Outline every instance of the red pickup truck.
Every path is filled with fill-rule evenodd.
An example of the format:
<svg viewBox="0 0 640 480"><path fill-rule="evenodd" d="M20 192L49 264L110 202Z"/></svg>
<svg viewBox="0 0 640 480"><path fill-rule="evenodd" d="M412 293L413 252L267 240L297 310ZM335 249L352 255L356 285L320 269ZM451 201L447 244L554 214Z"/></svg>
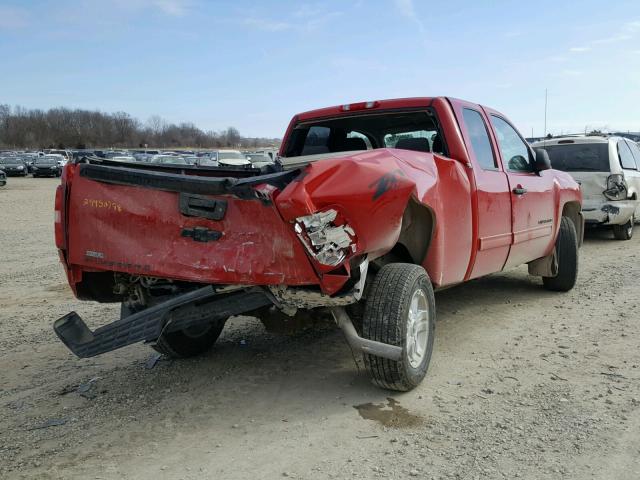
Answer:
<svg viewBox="0 0 640 480"><path fill-rule="evenodd" d="M528 263L530 274L541 276L546 289L566 292L575 285L584 227L579 186L568 174L551 169L546 151L532 149L505 116L489 108L456 99L439 97L400 99L347 104L294 115L284 138L276 164L265 167L197 167L115 162L91 157L66 165L56 196L55 240L72 289L79 299L122 303L121 318L92 332L74 311L55 321L54 328L61 340L79 357L88 357L143 341L169 356L181 357L199 354L212 346L230 315L251 314L266 321L329 310L353 347L361 352L375 384L388 389L409 390L425 377L433 348L435 321L434 290Z"/></svg>

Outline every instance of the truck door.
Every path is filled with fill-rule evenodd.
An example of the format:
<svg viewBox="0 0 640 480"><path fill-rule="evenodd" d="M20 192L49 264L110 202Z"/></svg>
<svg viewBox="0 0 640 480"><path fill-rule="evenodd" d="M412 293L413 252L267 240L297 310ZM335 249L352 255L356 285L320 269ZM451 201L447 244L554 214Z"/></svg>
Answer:
<svg viewBox="0 0 640 480"><path fill-rule="evenodd" d="M474 205L475 218L474 239L476 253L465 278L474 278L499 271L503 268L509 254L512 239L511 216L511 197L507 177L500 163L497 148L491 136L487 117L478 105L456 100L451 100L467 149L476 186Z"/></svg>
<svg viewBox="0 0 640 480"><path fill-rule="evenodd" d="M511 193L513 242L505 268L516 266L549 254L554 244L555 208L557 200L554 190L554 177L552 171L535 172L533 166L533 151L513 126L497 112L487 111L493 130L500 155L508 180Z"/></svg>

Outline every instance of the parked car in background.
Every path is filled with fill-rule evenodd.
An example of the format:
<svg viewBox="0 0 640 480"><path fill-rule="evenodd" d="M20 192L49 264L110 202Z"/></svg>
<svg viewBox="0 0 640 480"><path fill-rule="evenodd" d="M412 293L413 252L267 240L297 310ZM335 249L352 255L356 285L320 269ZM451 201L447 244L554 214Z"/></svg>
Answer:
<svg viewBox="0 0 640 480"><path fill-rule="evenodd" d="M188 165L196 165L197 161L198 161L198 157L194 155L182 155L181 158L183 158Z"/></svg>
<svg viewBox="0 0 640 480"><path fill-rule="evenodd" d="M163 164L180 165L187 165L187 162L182 157L170 155L165 155L159 154L161 155L155 155L151 157L151 163Z"/></svg>
<svg viewBox="0 0 640 480"><path fill-rule="evenodd" d="M0 169L0 186L5 186L7 182L7 178L6 175L4 171Z"/></svg>
<svg viewBox="0 0 640 480"><path fill-rule="evenodd" d="M145 153L135 152L131 155L139 162L150 162L152 158L155 154L149 153Z"/></svg>
<svg viewBox="0 0 640 480"><path fill-rule="evenodd" d="M0 158L0 166L3 170L7 176L28 176L29 172L28 166L25 159L21 156L5 156Z"/></svg>
<svg viewBox="0 0 640 480"><path fill-rule="evenodd" d="M45 154L44 157L52 158L56 158L55 159L61 171L61 168L65 166L68 162L69 160L64 155L57 153L51 153L49 154Z"/></svg>
<svg viewBox="0 0 640 480"><path fill-rule="evenodd" d="M72 153L72 159L75 160L79 160L84 157L92 156L96 155L94 150L90 149L80 149L78 150L74 150Z"/></svg>
<svg viewBox="0 0 640 480"><path fill-rule="evenodd" d="M246 165L250 165L251 163L244 154L237 150L219 150L217 153L217 160L219 165L238 166Z"/></svg>
<svg viewBox="0 0 640 480"><path fill-rule="evenodd" d="M215 167L219 166L218 159L218 155L217 151L209 151L205 152L198 152L196 155L197 158L196 163L197 166L208 167Z"/></svg>
<svg viewBox="0 0 640 480"><path fill-rule="evenodd" d="M260 168L267 165L273 164L274 162L271 157L266 154L262 153L253 153L245 153L246 158L250 161L253 166L257 168Z"/></svg>
<svg viewBox="0 0 640 480"><path fill-rule="evenodd" d="M33 174L34 178L41 177L53 177L60 176L61 170L62 168L59 164L60 159L60 155L57 155L45 155L34 160L33 170Z"/></svg>
<svg viewBox="0 0 640 480"><path fill-rule="evenodd" d="M131 152L136 153L156 154L159 154L160 152L159 150L151 149L145 149L140 148L136 149L132 149Z"/></svg>
<svg viewBox="0 0 640 480"><path fill-rule="evenodd" d="M104 158L109 159L116 157L131 156L131 153L127 151L123 150L110 150L105 152L104 153Z"/></svg>
<svg viewBox="0 0 640 480"><path fill-rule="evenodd" d="M62 158L62 162L61 166L63 166L68 162L73 160L73 156L71 152L72 151L60 149L47 149L43 151L46 154L53 154L58 155Z"/></svg>
<svg viewBox="0 0 640 480"><path fill-rule="evenodd" d="M615 136L573 136L555 138L533 143L533 148L543 148L548 152L553 169L569 172L581 186L583 201L582 210L587 224L598 226L612 226L615 239L626 240L632 239L635 220L640 218L640 153L640 149L636 143L624 138Z"/></svg>
<svg viewBox="0 0 640 480"><path fill-rule="evenodd" d="M277 156L278 150L276 149L261 149L259 150L255 150L248 153L252 153L261 154L268 156L271 160L275 160L276 156Z"/></svg>
<svg viewBox="0 0 640 480"><path fill-rule="evenodd" d="M32 169L33 165L35 159L40 156L40 154L36 152L28 152L23 155L23 157L27 166L29 174L30 173L32 173Z"/></svg>
<svg viewBox="0 0 640 480"><path fill-rule="evenodd" d="M107 159L114 161L127 162L135 162L137 161L135 157L130 155L118 155L116 156L108 157Z"/></svg>

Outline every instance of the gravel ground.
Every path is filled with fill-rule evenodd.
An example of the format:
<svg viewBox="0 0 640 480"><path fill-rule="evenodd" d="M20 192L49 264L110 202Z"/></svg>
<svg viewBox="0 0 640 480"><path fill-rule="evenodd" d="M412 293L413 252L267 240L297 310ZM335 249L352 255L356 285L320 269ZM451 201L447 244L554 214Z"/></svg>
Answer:
<svg viewBox="0 0 640 480"><path fill-rule="evenodd" d="M53 243L53 201L56 179L11 178L0 194L2 264L0 282L0 479L192 479L315 478L540 479L640 479L640 308L640 235L629 242L614 241L609 231L588 232L581 254L581 271L577 287L566 295L548 292L522 268L480 279L436 294L438 314L435 351L428 376L419 388L403 395L374 388L358 369L340 332L331 326L289 336L269 335L257 320L245 317L231 320L216 347L205 357L184 361L159 360L152 369L153 351L141 344L91 359L78 360L54 337L51 322L74 308L94 326L114 320L117 306L77 302L68 288Z"/></svg>

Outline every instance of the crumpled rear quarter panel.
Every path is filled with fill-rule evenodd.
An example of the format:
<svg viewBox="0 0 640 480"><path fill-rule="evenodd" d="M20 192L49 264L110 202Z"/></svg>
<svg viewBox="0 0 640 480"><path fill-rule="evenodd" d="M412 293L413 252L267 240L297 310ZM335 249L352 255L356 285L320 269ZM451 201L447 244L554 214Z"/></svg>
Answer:
<svg viewBox="0 0 640 480"><path fill-rule="evenodd" d="M303 177L287 186L275 201L284 219L291 221L302 215L329 208L337 208L355 230L357 238L357 254L367 254L373 259L388 252L397 242L400 234L403 214L411 197L431 210L435 218L435 228L429 252L423 263L436 286L444 285L463 281L470 259L472 243L471 188L468 177L461 162L436 155L397 149L378 149L373 151L318 161L307 166Z"/></svg>
<svg viewBox="0 0 640 480"><path fill-rule="evenodd" d="M384 253L393 247L399 235L403 211L409 198L414 190L414 183L394 157L384 150L378 150L342 158L322 160L307 166L301 179L288 185L276 200L278 208L285 220L291 221L300 216L330 208L336 208L346 219L355 231L357 239L357 252L362 253L370 253L374 256Z"/></svg>

